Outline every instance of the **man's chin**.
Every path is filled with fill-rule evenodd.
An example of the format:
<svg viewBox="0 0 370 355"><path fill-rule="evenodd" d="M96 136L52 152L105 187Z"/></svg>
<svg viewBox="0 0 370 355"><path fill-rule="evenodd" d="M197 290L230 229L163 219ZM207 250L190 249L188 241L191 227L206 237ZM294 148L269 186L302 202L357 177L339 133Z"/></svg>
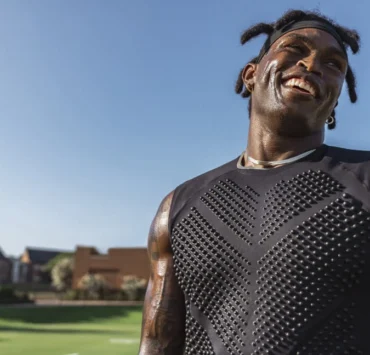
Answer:
<svg viewBox="0 0 370 355"><path fill-rule="evenodd" d="M299 97L291 96L287 96L289 95L280 97L280 101L278 104L279 116L286 117L300 117L299 121L300 120L305 121L309 121L314 116L318 113L319 104L316 100L306 99L302 99Z"/></svg>
<svg viewBox="0 0 370 355"><path fill-rule="evenodd" d="M291 103L286 105L281 105L276 115L277 119L273 128L276 133L294 137L302 137L311 134L314 129L315 123L312 121L313 117L312 112L314 111L311 109L302 107L302 105L295 103ZM311 112L310 116L307 114Z"/></svg>
<svg viewBox="0 0 370 355"><path fill-rule="evenodd" d="M313 130L308 121L301 118L295 117L286 117L282 119L277 127L275 127L275 131L278 135L283 136L295 138L305 137L312 134Z"/></svg>

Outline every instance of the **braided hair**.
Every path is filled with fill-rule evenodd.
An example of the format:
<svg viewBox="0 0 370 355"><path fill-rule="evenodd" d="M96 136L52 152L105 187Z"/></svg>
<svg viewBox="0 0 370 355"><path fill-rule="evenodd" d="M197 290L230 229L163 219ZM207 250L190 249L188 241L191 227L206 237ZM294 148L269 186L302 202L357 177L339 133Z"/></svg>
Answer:
<svg viewBox="0 0 370 355"><path fill-rule="evenodd" d="M288 10L283 16L273 23L259 23L246 30L241 36L240 40L242 45L261 34L265 34L269 36L275 31L280 29L291 22L296 22L304 19L307 20L316 20L325 22L333 26L342 40L346 48L350 47L353 54L355 54L359 51L360 45L360 39L359 34L355 31L339 25L330 19L317 12L296 10ZM355 76L349 64L345 78L347 85L348 92L351 102L354 103L357 101L356 82ZM240 72L235 85L235 92L241 95L242 98L246 98L250 97L250 91L245 86L243 80L243 68ZM331 115L334 121L328 124L328 129L334 129L336 125L335 108ZM255 56L249 63L258 63L259 56ZM249 114L251 110L251 102L249 102Z"/></svg>

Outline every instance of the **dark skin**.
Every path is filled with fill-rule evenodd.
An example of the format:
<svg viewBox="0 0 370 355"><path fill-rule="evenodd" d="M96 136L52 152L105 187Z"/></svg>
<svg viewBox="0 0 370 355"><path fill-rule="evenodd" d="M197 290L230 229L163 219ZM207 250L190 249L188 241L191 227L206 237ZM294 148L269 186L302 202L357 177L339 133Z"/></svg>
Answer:
<svg viewBox="0 0 370 355"><path fill-rule="evenodd" d="M258 160L268 161L285 159L318 147L323 143L325 122L330 116L338 100L345 79L348 63L339 44L333 36L322 30L308 28L293 31L286 34L277 40L258 64L248 64L245 68L243 74L244 83L251 92L252 103L248 141L247 154ZM315 88L315 95L308 95L295 88L285 87L286 79L292 76L302 79Z"/></svg>
<svg viewBox="0 0 370 355"><path fill-rule="evenodd" d="M175 276L173 260L173 255L170 244L170 235L168 227L168 223L169 211L173 195L171 192L162 202L152 223L149 234L148 243L148 249L151 266L151 274L147 290L144 307L141 342L139 355L168 355L181 354L183 349L185 334L185 307L184 296L178 284Z"/></svg>
<svg viewBox="0 0 370 355"><path fill-rule="evenodd" d="M261 160L279 160L294 156L317 147L323 143L325 123L336 104L341 91L347 69L347 60L343 54L340 46L333 36L323 31L315 29L300 29L286 34L274 43L259 64L247 64L243 74L243 79L246 85L252 92L252 104L247 152L254 158ZM151 265L151 275L145 300L141 343L139 355L167 355L182 354L185 337L185 312L184 297L175 275L168 223L169 212L173 194L171 193L163 201L152 223L149 235L148 248ZM301 88L288 86L288 80L294 78L303 80L311 88L307 91Z"/></svg>

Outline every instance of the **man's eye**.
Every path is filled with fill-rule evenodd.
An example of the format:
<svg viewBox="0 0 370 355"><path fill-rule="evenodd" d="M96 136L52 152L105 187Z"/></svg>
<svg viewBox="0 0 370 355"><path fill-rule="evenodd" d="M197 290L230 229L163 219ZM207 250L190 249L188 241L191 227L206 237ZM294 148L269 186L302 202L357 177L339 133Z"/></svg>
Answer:
<svg viewBox="0 0 370 355"><path fill-rule="evenodd" d="M342 64L335 60L330 60L327 62L327 66L328 65L337 69L341 70L342 66L340 65Z"/></svg>
<svg viewBox="0 0 370 355"><path fill-rule="evenodd" d="M300 52L299 53L303 52L303 48L301 46L293 44L290 44L285 47L289 49L290 49L296 52Z"/></svg>

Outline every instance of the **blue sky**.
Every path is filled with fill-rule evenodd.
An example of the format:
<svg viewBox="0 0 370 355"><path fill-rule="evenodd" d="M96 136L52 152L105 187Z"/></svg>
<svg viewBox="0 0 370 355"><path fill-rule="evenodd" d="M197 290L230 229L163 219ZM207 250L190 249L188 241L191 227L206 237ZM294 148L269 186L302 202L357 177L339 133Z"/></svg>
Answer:
<svg viewBox="0 0 370 355"><path fill-rule="evenodd" d="M248 126L247 103L233 93L233 85L239 71L259 50L263 37L243 47L239 44L240 32L255 22L274 20L289 8L318 9L347 27L355 27L362 36L362 49L359 56L349 56L358 78L359 102L352 106L344 89L337 111L338 128L327 134L326 143L346 147L370 150L368 95L370 46L369 7L365 0L353 2L333 0L321 1L249 1L193 0L189 1L151 0L120 1L48 0L2 0L0 4L0 211L0 245L7 254L19 255L26 246L74 249L76 245L92 245L104 250L110 247L145 246L150 223L162 198L183 181L234 158L245 148Z"/></svg>

